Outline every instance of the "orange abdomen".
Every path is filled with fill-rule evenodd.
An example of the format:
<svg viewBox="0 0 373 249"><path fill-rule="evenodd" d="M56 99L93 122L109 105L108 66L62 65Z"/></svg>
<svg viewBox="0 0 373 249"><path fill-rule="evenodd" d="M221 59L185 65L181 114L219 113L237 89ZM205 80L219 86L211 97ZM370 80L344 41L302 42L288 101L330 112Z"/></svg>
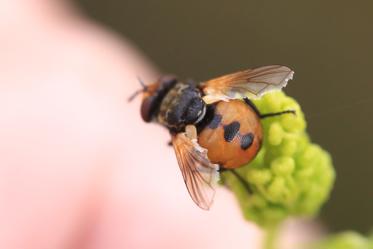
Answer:
<svg viewBox="0 0 373 249"><path fill-rule="evenodd" d="M253 160L260 149L262 141L262 129L260 119L254 110L244 102L240 100L232 100L228 102L222 101L218 102L206 121L204 128L199 132L198 141L200 145L208 150L208 156L211 162L218 164L224 168L230 169L242 166Z"/></svg>

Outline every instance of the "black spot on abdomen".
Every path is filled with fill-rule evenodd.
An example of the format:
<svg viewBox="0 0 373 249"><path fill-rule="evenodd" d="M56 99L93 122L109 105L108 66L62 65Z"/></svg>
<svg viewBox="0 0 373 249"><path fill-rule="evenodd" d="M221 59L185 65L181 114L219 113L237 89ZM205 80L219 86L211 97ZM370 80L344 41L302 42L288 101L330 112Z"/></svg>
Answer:
<svg viewBox="0 0 373 249"><path fill-rule="evenodd" d="M233 122L229 124L224 126L224 137L225 141L230 142L231 142L238 133L240 128L240 123L236 121Z"/></svg>
<svg viewBox="0 0 373 249"><path fill-rule="evenodd" d="M208 127L212 129L216 129L220 124L222 119L222 116L219 114L215 114L213 117L213 118L208 125Z"/></svg>
<svg viewBox="0 0 373 249"><path fill-rule="evenodd" d="M241 137L241 141L240 143L241 149L245 150L249 148L252 144L254 139L254 137L253 133L250 133L246 134Z"/></svg>

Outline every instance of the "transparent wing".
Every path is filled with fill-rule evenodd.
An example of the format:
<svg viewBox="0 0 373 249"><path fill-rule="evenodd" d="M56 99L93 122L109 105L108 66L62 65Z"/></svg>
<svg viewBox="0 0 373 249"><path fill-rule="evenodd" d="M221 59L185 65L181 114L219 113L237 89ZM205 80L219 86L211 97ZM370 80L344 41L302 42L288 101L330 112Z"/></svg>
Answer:
<svg viewBox="0 0 373 249"><path fill-rule="evenodd" d="M194 202L202 209L208 210L212 204L215 193L214 185L217 181L219 176L218 169L218 165L211 163L207 156L207 150L198 145L196 138L196 126L188 125L185 133L179 133L172 138L172 142L176 155L179 166L189 193Z"/></svg>
<svg viewBox="0 0 373 249"><path fill-rule="evenodd" d="M288 80L292 79L294 73L289 67L278 65L271 65L269 66L265 66L253 69L249 69L242 71L230 74L206 81L201 83L202 89L205 95L203 98L206 103L210 104L220 100L225 100L241 98L257 98L262 96L263 94L273 90L279 90L286 86Z"/></svg>

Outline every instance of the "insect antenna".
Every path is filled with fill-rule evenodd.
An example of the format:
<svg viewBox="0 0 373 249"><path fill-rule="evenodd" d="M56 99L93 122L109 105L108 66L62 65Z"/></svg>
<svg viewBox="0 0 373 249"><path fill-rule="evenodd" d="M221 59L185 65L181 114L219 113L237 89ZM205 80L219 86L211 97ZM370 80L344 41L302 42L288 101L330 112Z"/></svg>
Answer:
<svg viewBox="0 0 373 249"><path fill-rule="evenodd" d="M148 88L140 77L137 76L138 81L142 87L142 89L137 90L128 98L128 102L130 102L138 96L139 94L144 92L147 91L147 87Z"/></svg>
<svg viewBox="0 0 373 249"><path fill-rule="evenodd" d="M148 88L147 87L147 86L142 79L138 76L137 75L137 79L140 84L143 88L144 89Z"/></svg>

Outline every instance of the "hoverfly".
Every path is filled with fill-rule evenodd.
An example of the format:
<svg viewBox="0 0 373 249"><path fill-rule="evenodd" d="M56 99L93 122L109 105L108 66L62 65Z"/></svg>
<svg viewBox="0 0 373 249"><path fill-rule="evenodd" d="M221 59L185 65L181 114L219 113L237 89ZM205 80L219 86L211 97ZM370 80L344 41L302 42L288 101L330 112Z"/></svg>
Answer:
<svg viewBox="0 0 373 249"><path fill-rule="evenodd" d="M254 159L261 147L263 135L260 119L295 112L291 110L280 111L276 113L261 114L250 99L259 98L270 91L282 89L293 76L294 72L289 67L278 65L271 65L237 72L201 82L190 81L184 82L179 80L174 76L167 75L162 77L153 84L147 85L141 82L143 88L131 96L130 100L140 93L144 94L141 106L141 116L144 121L159 123L170 131L172 143L183 178L191 198L200 208L208 210L212 203L215 192L214 185L221 170L232 170L242 166Z"/></svg>

